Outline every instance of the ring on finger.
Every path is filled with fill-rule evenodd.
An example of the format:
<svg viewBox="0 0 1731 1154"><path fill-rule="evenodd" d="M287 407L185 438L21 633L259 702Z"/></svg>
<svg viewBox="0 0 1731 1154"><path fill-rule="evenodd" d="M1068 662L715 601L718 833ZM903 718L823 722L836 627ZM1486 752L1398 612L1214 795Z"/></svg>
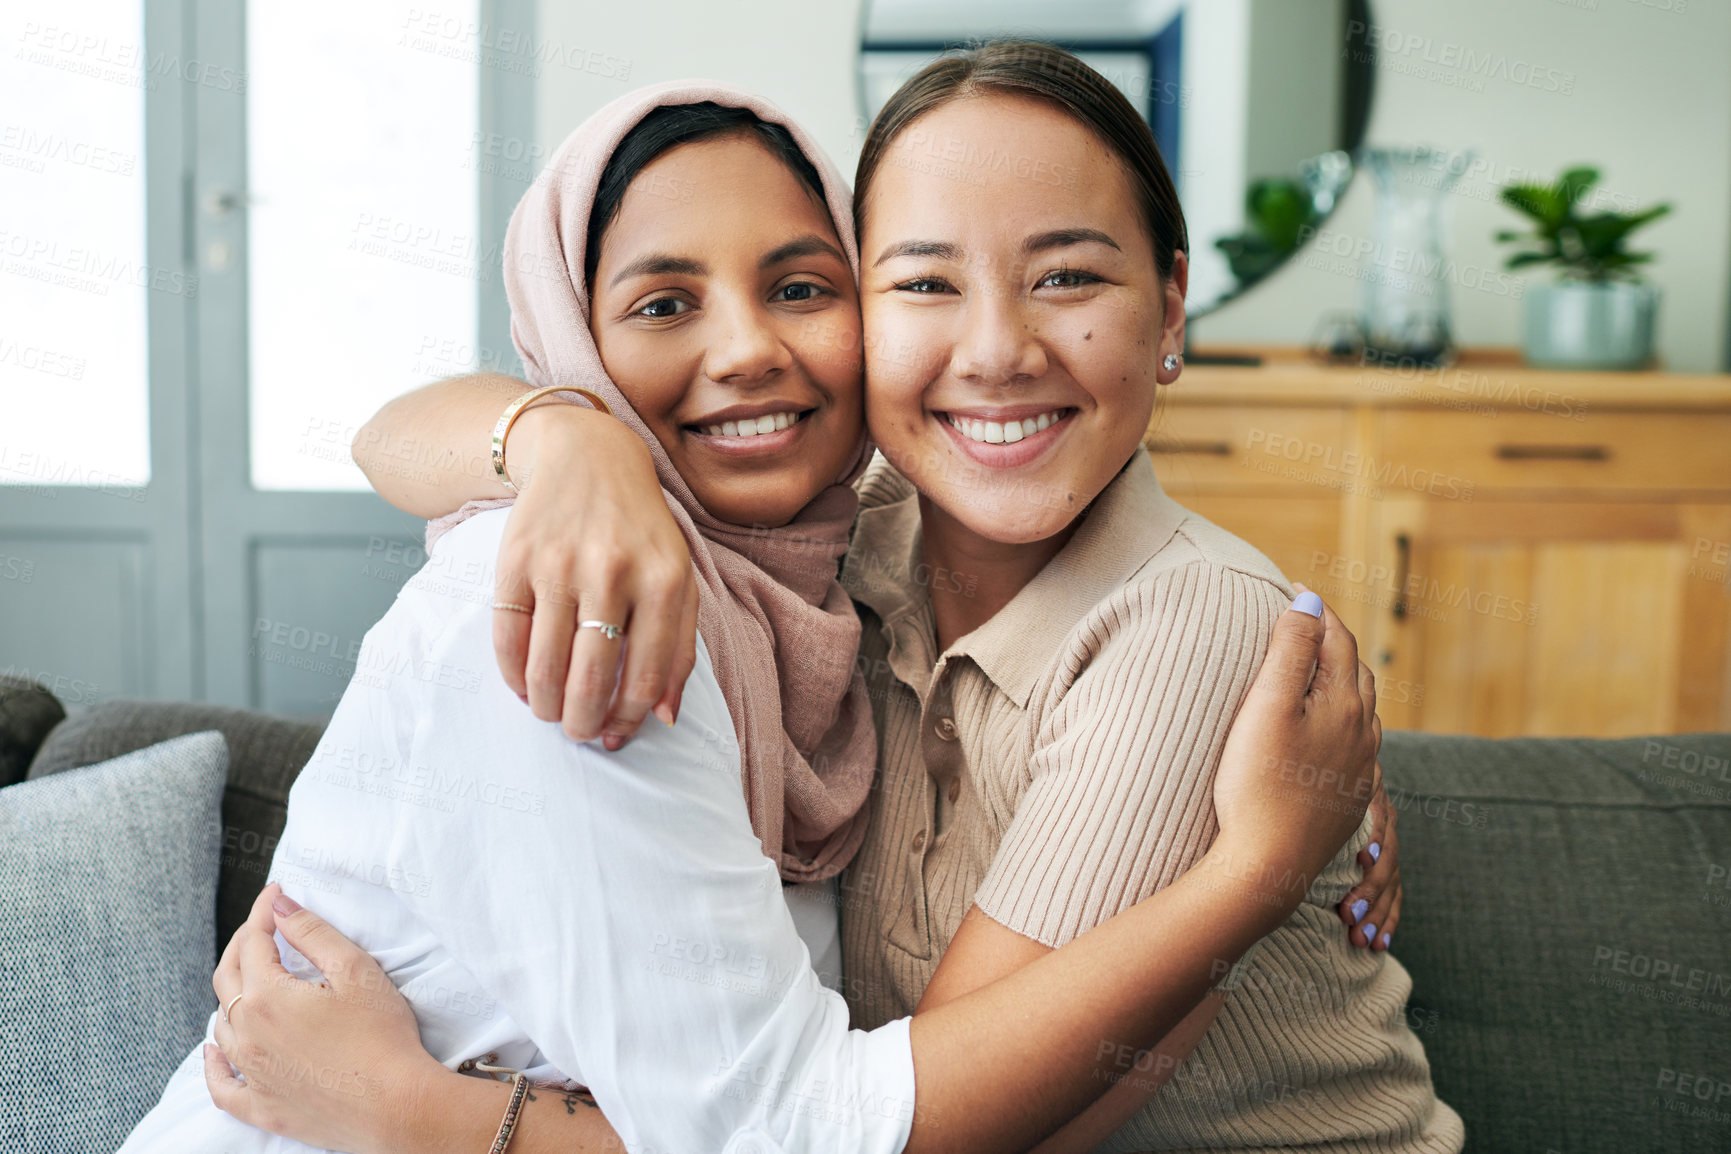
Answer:
<svg viewBox="0 0 1731 1154"><path fill-rule="evenodd" d="M623 626L596 620L588 620L579 622L578 629L596 629L609 641L616 640L624 631Z"/></svg>
<svg viewBox="0 0 1731 1154"><path fill-rule="evenodd" d="M222 1018L225 1023L231 1023L231 1012L233 1008L244 996L244 992L236 995L225 1004L222 1010Z"/></svg>
<svg viewBox="0 0 1731 1154"><path fill-rule="evenodd" d="M534 615L531 607L509 602L494 602L492 606L493 610L500 610L517 612L530 615Z"/></svg>

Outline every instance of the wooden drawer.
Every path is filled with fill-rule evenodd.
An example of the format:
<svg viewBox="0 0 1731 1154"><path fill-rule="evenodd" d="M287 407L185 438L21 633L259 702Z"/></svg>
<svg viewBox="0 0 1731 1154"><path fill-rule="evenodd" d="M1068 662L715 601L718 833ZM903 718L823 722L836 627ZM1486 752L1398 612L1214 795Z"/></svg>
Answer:
<svg viewBox="0 0 1731 1154"><path fill-rule="evenodd" d="M1160 482L1174 495L1205 490L1291 488L1303 482L1318 461L1339 459L1348 449L1349 422L1344 409L1321 407L1166 405L1156 410L1144 440L1152 455Z"/></svg>
<svg viewBox="0 0 1731 1154"><path fill-rule="evenodd" d="M1540 413L1500 411L1494 416L1401 410L1384 413L1379 458L1416 476L1419 469L1473 490L1516 490L1731 491L1731 415L1714 413L1692 415L1595 412L1578 422Z"/></svg>

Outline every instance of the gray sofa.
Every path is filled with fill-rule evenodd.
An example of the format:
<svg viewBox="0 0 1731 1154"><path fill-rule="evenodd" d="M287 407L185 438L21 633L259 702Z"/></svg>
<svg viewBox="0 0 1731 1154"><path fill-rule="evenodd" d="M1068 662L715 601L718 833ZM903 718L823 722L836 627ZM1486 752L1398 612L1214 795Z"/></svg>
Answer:
<svg viewBox="0 0 1731 1154"><path fill-rule="evenodd" d="M1408 1016L1429 1054L1438 1091L1467 1121L1469 1150L1572 1154L1731 1150L1731 734L1609 741L1463 738L1389 732L1383 756L1390 793L1398 811L1406 900L1393 951L1414 977ZM219 729L231 748L213 941L226 942L262 885L284 820L288 788L318 741L318 726L218 707L115 701L66 717L57 702L28 685L0 683L0 786L107 759L181 734Z"/></svg>

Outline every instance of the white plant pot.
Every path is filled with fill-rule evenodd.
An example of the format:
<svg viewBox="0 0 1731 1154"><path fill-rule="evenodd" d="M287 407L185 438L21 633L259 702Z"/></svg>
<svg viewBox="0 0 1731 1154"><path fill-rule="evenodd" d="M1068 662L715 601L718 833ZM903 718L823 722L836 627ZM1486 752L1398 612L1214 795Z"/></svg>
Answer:
<svg viewBox="0 0 1731 1154"><path fill-rule="evenodd" d="M1553 284L1532 286L1525 297L1524 355L1528 363L1537 367L1567 369L1638 369L1650 364L1658 294L1652 286L1643 283L1562 281Z"/></svg>

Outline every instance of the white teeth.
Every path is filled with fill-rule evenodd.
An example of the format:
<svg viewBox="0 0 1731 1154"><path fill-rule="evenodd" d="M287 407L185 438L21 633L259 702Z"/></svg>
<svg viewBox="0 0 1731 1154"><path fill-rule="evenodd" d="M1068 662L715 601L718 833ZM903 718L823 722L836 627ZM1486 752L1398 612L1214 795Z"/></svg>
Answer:
<svg viewBox="0 0 1731 1154"><path fill-rule="evenodd" d="M1061 419L1063 410L1054 410L1034 418L1005 422L988 421L952 415L948 415L949 422L969 440L988 444L1014 443L1050 427Z"/></svg>
<svg viewBox="0 0 1731 1154"><path fill-rule="evenodd" d="M750 437L783 430L799 422L804 415L800 413L784 411L778 413L702 427L704 432L708 436L740 437Z"/></svg>

